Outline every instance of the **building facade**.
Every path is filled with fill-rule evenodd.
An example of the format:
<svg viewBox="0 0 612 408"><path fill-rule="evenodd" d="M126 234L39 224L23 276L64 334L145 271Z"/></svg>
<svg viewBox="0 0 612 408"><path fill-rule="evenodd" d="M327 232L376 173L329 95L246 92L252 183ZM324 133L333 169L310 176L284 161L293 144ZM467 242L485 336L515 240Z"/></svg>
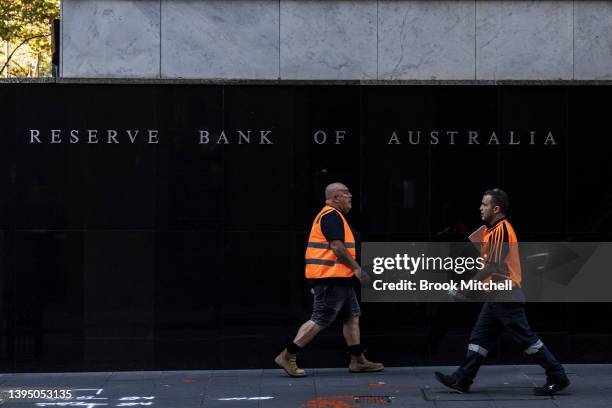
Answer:
<svg viewBox="0 0 612 408"><path fill-rule="evenodd" d="M612 1L306 1L66 0L62 2L60 78L40 83L7 83L0 85L0 213L0 368L9 371L272 368L272 360L301 320L308 318L312 299L304 283L304 249L312 219L322 206L324 185L340 179L352 189L354 208L349 217L364 242L459 242L481 225L478 209L483 191L496 185L508 191L511 201L510 217L522 242L612 242L612 170L606 145L610 133L609 102L612 98ZM363 341L373 357L389 366L457 364L464 357L467 336L479 310L477 304L363 303ZM612 362L612 331L601 317L612 313L612 303L529 303L530 322L563 362ZM318 337L314 352L304 353L304 366L343 366L346 359L337 325ZM503 337L489 358L492 363L526 363L511 339Z"/></svg>

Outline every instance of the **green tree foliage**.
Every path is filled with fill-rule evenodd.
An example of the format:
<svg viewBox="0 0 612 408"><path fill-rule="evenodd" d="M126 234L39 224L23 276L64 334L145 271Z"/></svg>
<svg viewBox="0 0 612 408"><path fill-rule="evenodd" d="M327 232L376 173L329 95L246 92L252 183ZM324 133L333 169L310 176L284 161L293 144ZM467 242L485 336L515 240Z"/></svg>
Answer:
<svg viewBox="0 0 612 408"><path fill-rule="evenodd" d="M60 9L59 0L0 0L0 75L7 77L42 76L51 76L51 28L53 19L58 18Z"/></svg>

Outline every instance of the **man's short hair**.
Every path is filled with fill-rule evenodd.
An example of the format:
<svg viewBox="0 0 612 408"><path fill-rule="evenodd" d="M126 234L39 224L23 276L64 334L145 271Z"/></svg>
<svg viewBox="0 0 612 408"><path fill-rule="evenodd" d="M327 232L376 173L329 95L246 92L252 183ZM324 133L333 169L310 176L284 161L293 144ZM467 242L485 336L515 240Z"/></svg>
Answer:
<svg viewBox="0 0 612 408"><path fill-rule="evenodd" d="M327 199L331 199L340 191L347 188L343 183L338 182L334 182L326 186L325 191L325 198Z"/></svg>
<svg viewBox="0 0 612 408"><path fill-rule="evenodd" d="M509 199L507 193L502 190L498 188L493 188L485 191L484 195L489 195L494 206L499 206L502 213L506 213L509 207Z"/></svg>

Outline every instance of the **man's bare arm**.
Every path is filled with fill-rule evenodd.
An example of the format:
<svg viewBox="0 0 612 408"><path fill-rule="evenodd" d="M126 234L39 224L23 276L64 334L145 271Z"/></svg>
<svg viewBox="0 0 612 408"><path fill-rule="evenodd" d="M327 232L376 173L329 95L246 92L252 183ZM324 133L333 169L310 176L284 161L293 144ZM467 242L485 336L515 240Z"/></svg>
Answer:
<svg viewBox="0 0 612 408"><path fill-rule="evenodd" d="M330 248L338 258L338 261L346 265L351 268L354 272L358 279L362 280L361 268L359 264L355 261L348 251L343 241L339 240L334 240L330 242Z"/></svg>

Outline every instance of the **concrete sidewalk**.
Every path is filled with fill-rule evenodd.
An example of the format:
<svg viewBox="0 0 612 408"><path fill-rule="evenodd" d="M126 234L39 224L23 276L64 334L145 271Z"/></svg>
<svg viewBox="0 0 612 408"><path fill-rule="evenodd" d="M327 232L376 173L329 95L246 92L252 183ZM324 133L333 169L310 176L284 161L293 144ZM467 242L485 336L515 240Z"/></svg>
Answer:
<svg viewBox="0 0 612 408"><path fill-rule="evenodd" d="M308 369L309 377L297 379L289 378L279 369L212 371L176 371L14 374L0 374L1 408L52 407L146 407L171 408L240 407L249 408L258 407L349 408L387 406L391 407L472 408L510 408L553 407L612 408L612 365L565 365L573 385L554 397L537 397L532 395L532 386L544 384L544 376L540 367L527 365L483 366L470 394L458 394L446 389L433 379L434 371L452 372L453 367L415 367L387 368L383 373L351 374L344 368ZM10 398L11 390L14 398L17 390L70 390L73 398L67 400Z"/></svg>

